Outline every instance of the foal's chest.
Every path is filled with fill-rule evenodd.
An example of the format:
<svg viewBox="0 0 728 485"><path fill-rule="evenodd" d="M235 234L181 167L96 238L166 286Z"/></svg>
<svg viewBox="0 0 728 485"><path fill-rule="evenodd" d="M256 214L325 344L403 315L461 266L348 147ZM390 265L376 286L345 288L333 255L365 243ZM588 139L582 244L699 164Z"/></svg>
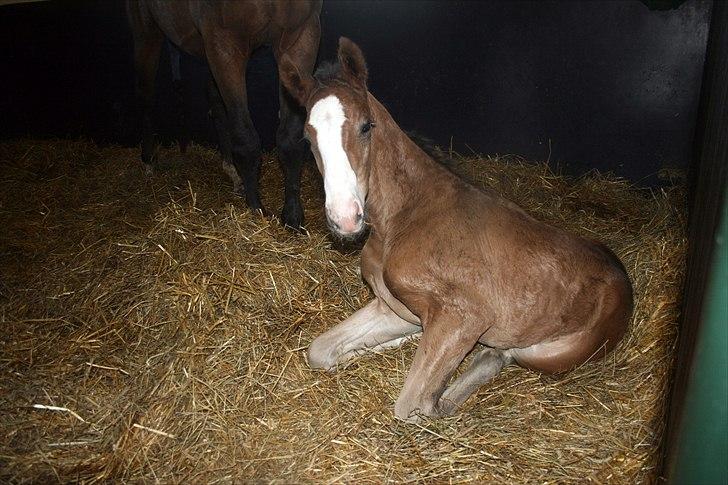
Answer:
<svg viewBox="0 0 728 485"><path fill-rule="evenodd" d="M383 253L383 246L379 238L371 236L362 250L362 259L361 266L362 276L372 289L375 295L382 300L401 318L413 324L420 324L418 305L403 296L398 290L400 285L390 279L385 277L385 273L391 275L393 271L389 271Z"/></svg>

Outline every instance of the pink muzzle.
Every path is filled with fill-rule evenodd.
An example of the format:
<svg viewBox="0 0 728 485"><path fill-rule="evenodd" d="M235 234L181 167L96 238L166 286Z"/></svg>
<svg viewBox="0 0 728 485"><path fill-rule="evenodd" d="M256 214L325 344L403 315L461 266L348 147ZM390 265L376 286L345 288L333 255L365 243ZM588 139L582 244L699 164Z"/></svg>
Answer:
<svg viewBox="0 0 728 485"><path fill-rule="evenodd" d="M364 223L364 217L362 205L357 199L353 198L348 200L332 204L326 208L327 217L333 229L341 235L349 235L358 233L363 229Z"/></svg>

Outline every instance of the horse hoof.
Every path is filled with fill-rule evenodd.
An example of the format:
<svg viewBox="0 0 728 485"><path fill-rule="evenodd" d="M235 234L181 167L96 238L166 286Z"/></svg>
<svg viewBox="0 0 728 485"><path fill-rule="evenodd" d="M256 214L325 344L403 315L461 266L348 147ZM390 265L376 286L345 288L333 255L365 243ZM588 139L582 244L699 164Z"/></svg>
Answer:
<svg viewBox="0 0 728 485"><path fill-rule="evenodd" d="M441 399L437 407L437 416L452 416L460 411L460 406L456 403L452 401L445 399Z"/></svg>
<svg viewBox="0 0 728 485"><path fill-rule="evenodd" d="M300 204L290 205L286 204L283 209L281 216L281 220L284 226L298 232L303 232L304 214Z"/></svg>
<svg viewBox="0 0 728 485"><path fill-rule="evenodd" d="M434 407L426 404L416 404L409 401L398 398L394 407L394 415L396 419L413 424L421 423L425 417L435 418L441 415Z"/></svg>
<svg viewBox="0 0 728 485"><path fill-rule="evenodd" d="M254 207L249 207L250 211L257 216L261 217L259 218L267 219L271 217L271 215L265 208L261 207L253 208Z"/></svg>
<svg viewBox="0 0 728 485"><path fill-rule="evenodd" d="M401 415L397 413L395 408L394 418L398 420L408 424L420 424L423 420L422 416L417 413L413 413L405 415Z"/></svg>
<svg viewBox="0 0 728 485"><path fill-rule="evenodd" d="M247 205L250 210L254 213L259 215L264 218L270 218L271 215L265 208L259 200L252 201L250 200L246 200Z"/></svg>

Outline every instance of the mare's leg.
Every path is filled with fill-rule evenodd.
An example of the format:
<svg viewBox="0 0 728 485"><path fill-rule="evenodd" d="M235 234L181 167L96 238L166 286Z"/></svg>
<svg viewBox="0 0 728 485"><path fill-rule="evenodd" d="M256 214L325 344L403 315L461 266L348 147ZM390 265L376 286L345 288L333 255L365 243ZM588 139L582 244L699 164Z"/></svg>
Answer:
<svg viewBox="0 0 728 485"><path fill-rule="evenodd" d="M246 202L250 209L266 213L259 196L258 183L261 161L261 146L259 137L254 128L248 109L245 68L251 52L249 44L231 32L221 30L214 24L203 35L206 55L213 75L226 109L229 132L231 136L231 149L233 163L243 182Z"/></svg>
<svg viewBox="0 0 728 485"><path fill-rule="evenodd" d="M334 327L314 340L311 344L308 351L308 362L311 367L329 370L333 370L337 365L353 358L366 350L373 351L400 346L410 336L421 332L421 327L410 323L400 318L379 297L374 300Z"/></svg>
<svg viewBox="0 0 728 485"><path fill-rule="evenodd" d="M177 131L176 135L181 153L186 152L190 140L189 133L186 122L185 103L185 94L184 83L181 72L181 54L179 49L171 41L167 41L167 45L169 52L172 75L173 89L175 96L175 100L177 111L176 125Z"/></svg>
<svg viewBox="0 0 728 485"><path fill-rule="evenodd" d="M142 138L141 149L141 157L147 173L151 173L155 155L156 145L154 138L152 123L152 116L154 100L154 89L160 54L164 38L163 34L154 21L142 2L129 2L127 6L129 19L134 39L134 59L136 75L136 93L138 105L138 111L141 117Z"/></svg>
<svg viewBox="0 0 728 485"><path fill-rule="evenodd" d="M302 168L310 153L308 144L303 138L303 128L306 116L304 108L291 98L283 86L279 84L280 119L276 138L279 156L279 161L285 177L285 201L281 216L283 224L295 229L300 228L304 222L304 215L300 198L300 182ZM281 55L286 54L301 73L312 73L317 55L320 35L320 27L318 17L314 17L303 29L295 42L283 50L280 42L273 51L279 64Z"/></svg>
<svg viewBox="0 0 728 485"><path fill-rule="evenodd" d="M300 197L300 186L301 174L304 163L308 157L309 149L308 143L303 139L303 128L306 115L304 110L291 99L280 85L280 119L276 137L278 152L279 163L284 173L285 200L281 216L281 220L284 225L296 229L302 228L304 221L304 214Z"/></svg>
<svg viewBox="0 0 728 485"><path fill-rule="evenodd" d="M437 314L426 325L411 367L401 392L395 404L395 416L406 421L417 422L420 415L429 416L437 416L442 414L438 404L449 379L467 354L472 350L480 335L473 334L473 326L468 325L454 315Z"/></svg>
<svg viewBox="0 0 728 485"><path fill-rule="evenodd" d="M460 375L445 391L442 395L438 403L439 408L441 413L447 415L452 414L476 391L483 385L497 375L504 366L514 361L508 352L487 347L477 353L467 370Z"/></svg>
<svg viewBox="0 0 728 485"><path fill-rule="evenodd" d="M232 144L226 111L224 103L214 79L211 74L208 83L208 98L213 119L218 137L218 142L219 150L223 158L222 167L224 171L230 178L233 184L233 192L238 195L243 196L243 182L234 166L232 162Z"/></svg>
<svg viewBox="0 0 728 485"><path fill-rule="evenodd" d="M188 147L190 142L190 136L186 121L185 104L185 100L184 96L185 92L184 87L184 81L181 79L173 81L173 87L175 95L175 101L177 105L177 139L181 153L186 153Z"/></svg>

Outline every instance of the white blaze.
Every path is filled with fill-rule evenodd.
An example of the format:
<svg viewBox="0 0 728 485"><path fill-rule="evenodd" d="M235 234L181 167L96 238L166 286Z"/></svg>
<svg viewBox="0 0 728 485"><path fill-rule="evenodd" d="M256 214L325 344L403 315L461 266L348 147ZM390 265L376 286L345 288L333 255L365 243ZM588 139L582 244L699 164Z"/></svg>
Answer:
<svg viewBox="0 0 728 485"><path fill-rule="evenodd" d="M316 131L316 142L320 155L323 168L324 185L326 197L326 209L330 217L336 222L345 224L350 220L354 220L362 208L362 201L357 189L357 179L343 146L342 127L346 119L343 107L340 101L336 96L331 95L316 102L311 109L309 117L309 123Z"/></svg>

